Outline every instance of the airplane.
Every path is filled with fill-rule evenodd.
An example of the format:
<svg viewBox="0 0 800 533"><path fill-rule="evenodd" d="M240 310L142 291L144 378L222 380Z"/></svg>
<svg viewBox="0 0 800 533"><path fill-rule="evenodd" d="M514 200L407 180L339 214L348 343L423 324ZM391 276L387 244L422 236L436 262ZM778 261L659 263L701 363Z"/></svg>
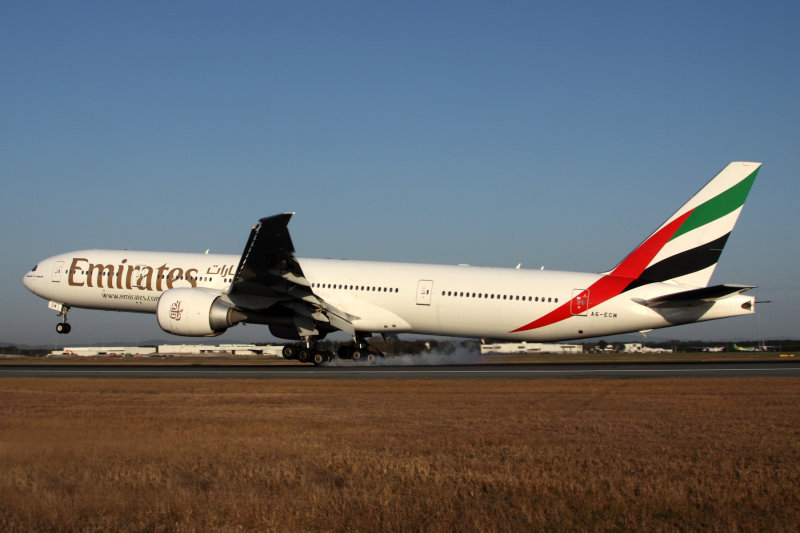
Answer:
<svg viewBox="0 0 800 533"><path fill-rule="evenodd" d="M769 351L769 347L763 344L758 346L748 347L743 347L739 346L735 343L733 343L733 347L735 351L750 352L758 352Z"/></svg>
<svg viewBox="0 0 800 533"><path fill-rule="evenodd" d="M346 332L353 341L339 348L337 357L372 360L381 354L368 345L374 334L386 337L407 333L517 341L550 342L634 332L755 313L755 298L742 294L755 286L732 284L708 285L713 272L762 163L731 162L611 270L599 273L302 258L297 256L287 226L294 212L262 218L252 228L241 256L116 250L83 250L64 253L41 261L23 277L24 286L47 301L63 320L56 326L59 333L69 333L68 310L78 308L153 313L163 331L180 336L217 336L239 323L267 325L274 337L295 341L284 346L284 357L320 365L334 358L334 353L317 348L317 341L334 331Z"/></svg>

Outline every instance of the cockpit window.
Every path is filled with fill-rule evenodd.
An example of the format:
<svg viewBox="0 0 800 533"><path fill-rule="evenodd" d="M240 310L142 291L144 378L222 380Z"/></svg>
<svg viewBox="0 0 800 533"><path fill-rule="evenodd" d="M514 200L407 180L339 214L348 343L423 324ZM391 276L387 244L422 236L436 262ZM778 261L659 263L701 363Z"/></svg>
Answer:
<svg viewBox="0 0 800 533"><path fill-rule="evenodd" d="M34 266L31 270L31 272L35 272L37 269L38 268L38 264Z"/></svg>

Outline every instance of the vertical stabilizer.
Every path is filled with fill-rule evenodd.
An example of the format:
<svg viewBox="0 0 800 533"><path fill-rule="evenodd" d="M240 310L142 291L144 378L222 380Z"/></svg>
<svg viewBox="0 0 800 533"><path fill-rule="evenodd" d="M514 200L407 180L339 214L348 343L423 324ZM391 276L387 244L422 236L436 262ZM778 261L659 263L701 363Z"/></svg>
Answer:
<svg viewBox="0 0 800 533"><path fill-rule="evenodd" d="M638 280L631 287L654 282L672 282L697 287L707 286L723 248L737 220L747 196L762 163L752 162L731 162L617 266L610 274Z"/></svg>

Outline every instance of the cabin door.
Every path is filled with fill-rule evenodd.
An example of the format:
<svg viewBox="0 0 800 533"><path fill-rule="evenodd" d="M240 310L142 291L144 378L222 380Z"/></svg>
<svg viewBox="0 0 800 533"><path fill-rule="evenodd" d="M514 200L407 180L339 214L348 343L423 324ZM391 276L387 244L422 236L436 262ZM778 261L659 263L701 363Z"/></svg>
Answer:
<svg viewBox="0 0 800 533"><path fill-rule="evenodd" d="M418 283L417 297L416 301L417 305L431 306L433 280L420 280Z"/></svg>
<svg viewBox="0 0 800 533"><path fill-rule="evenodd" d="M570 306L572 315L581 316L586 316L589 302L589 289L573 289L571 302Z"/></svg>
<svg viewBox="0 0 800 533"><path fill-rule="evenodd" d="M52 273L52 277L51 278L53 282L60 282L62 274L64 270L64 261L57 261L54 266Z"/></svg>

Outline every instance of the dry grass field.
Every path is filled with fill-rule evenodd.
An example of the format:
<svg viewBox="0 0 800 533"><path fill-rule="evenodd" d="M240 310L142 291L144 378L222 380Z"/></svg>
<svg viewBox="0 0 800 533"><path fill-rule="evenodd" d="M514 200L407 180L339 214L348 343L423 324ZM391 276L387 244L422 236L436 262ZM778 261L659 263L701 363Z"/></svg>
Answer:
<svg viewBox="0 0 800 533"><path fill-rule="evenodd" d="M281 381L0 379L0 531L615 531L797 531L800 526L800 379L496 381Z"/></svg>

